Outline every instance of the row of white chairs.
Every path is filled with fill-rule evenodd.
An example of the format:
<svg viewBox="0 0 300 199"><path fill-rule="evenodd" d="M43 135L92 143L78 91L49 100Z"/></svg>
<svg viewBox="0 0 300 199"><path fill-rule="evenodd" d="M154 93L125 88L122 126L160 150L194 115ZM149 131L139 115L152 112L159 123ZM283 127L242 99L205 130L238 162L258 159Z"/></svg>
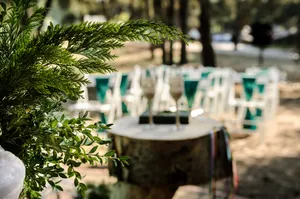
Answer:
<svg viewBox="0 0 300 199"><path fill-rule="evenodd" d="M143 111L141 104L146 104L146 102L141 95L143 94L140 85L140 80L142 71L140 66L135 66L133 72L129 73L124 73L118 72L110 74L105 75L91 74L86 75L90 82L87 86L82 86L82 97L74 103L69 104L67 108L72 115L76 115L80 112L86 112L84 111L95 112L100 113L100 118L103 122L108 123L112 123L118 118L122 117L124 110L124 104L131 115L137 115ZM122 85L124 77L126 81L125 85Z"/></svg>
<svg viewBox="0 0 300 199"><path fill-rule="evenodd" d="M198 80L198 85L197 90L192 108L192 110L197 110L201 109L207 115L226 122L238 125L243 128L248 123L257 123L257 120L251 119L247 122L247 114L257 109L261 112L259 121L271 120L275 115L279 100L278 83L280 79L280 71L272 66L265 70L253 67L249 68L243 73L239 73L229 68L193 67L185 66L174 69L179 73L183 75L183 79ZM75 113L86 110L99 112L107 117L106 123L112 123L124 114L123 106L126 106L128 113L133 116L137 116L143 113L147 108L147 100L143 96L143 92L141 86L141 82L145 76L150 76L156 79L155 95L152 104L152 108L153 112L157 112L169 110L175 106L175 102L169 93L169 84L168 80L175 67L163 65L162 66L150 67L143 69L137 64L130 73L125 74L120 72L107 75L87 75L91 82L88 86L83 87L83 98L69 106L69 110ZM97 99L97 87L99 92L97 85L97 79L102 79L108 78L108 85L105 94L105 100L99 101L99 95ZM255 96L248 100L244 89L244 85L247 76L251 79L255 87L252 94ZM182 96L180 100L180 108L188 110L186 97ZM264 91L259 94L258 85L264 84ZM125 76L127 79L127 83L125 87L121 85ZM237 90L237 84L240 84L240 91ZM236 96L238 92L242 94L238 97Z"/></svg>
<svg viewBox="0 0 300 199"><path fill-rule="evenodd" d="M228 109L224 119L226 126L232 126L230 127L238 132L242 130L245 132L253 132L254 129L260 131L262 140L263 141L265 131L269 122L273 122L276 114L277 108L279 104L279 92L278 85L280 81L280 72L276 67L271 67L266 69L262 69L255 67L251 67L246 70L245 73L240 73L234 72L228 98ZM237 93L241 94L240 96L236 97Z"/></svg>

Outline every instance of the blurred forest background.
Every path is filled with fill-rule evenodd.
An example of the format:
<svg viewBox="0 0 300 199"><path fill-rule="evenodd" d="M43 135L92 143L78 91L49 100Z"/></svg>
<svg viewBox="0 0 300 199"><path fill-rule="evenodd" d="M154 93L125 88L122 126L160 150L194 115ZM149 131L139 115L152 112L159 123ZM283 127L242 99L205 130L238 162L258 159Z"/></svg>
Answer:
<svg viewBox="0 0 300 199"><path fill-rule="evenodd" d="M180 27L183 32L190 35L195 40L199 40L202 45L202 54L201 58L203 66L215 66L219 65L210 41L227 42L231 42L235 45L234 49L237 50L238 42L247 43L253 43L253 34L251 34L251 25L257 23L270 24L272 28L271 36L272 40L272 45L280 48L289 49L295 53L293 57L295 61L299 60L300 44L300 5L300 0L40 0L40 5L44 5L49 8L44 25L48 25L50 21L55 24L69 24L89 20L93 21L120 20L124 21L132 19L140 19L140 18L164 22L166 24ZM185 44L180 47L180 53L178 59L174 58L174 43L166 41L164 45L158 46L151 46L150 50L157 48L162 48L162 58L161 62L164 64L184 64L188 62Z"/></svg>
<svg viewBox="0 0 300 199"><path fill-rule="evenodd" d="M191 36L194 42L186 46L180 41L171 42L166 40L163 45L157 46L136 43L128 45L117 54L121 57L113 62L113 66L122 71L131 70L135 64L146 66L150 64L191 64L209 66L221 66L230 67L238 71L242 71L246 68L254 65L269 66L275 66L287 73L287 81L280 84L280 105L277 116L266 137L265 144L258 146L257 142L258 138L257 134L244 139L232 141L232 147L237 163L240 182L238 194L252 198L288 198L293 199L300 198L300 187L299 183L300 175L300 147L299 143L300 133L299 115L300 111L300 60L300 0L39 0L39 4L49 8L43 26L38 29L43 30L51 22L55 24L68 24L86 21L123 21L143 18L162 22L179 27L183 32ZM253 40L253 32L251 28L256 23L268 24L272 29L268 32L271 40L260 45ZM256 59L264 53L264 61Z"/></svg>

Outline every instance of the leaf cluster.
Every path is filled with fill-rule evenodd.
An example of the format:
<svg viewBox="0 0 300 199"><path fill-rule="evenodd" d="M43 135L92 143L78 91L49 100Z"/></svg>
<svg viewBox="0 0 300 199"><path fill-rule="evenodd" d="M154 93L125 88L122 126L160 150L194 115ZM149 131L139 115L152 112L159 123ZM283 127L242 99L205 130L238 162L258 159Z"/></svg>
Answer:
<svg viewBox="0 0 300 199"><path fill-rule="evenodd" d="M9 5L1 2L0 17L0 145L7 150L11 151L23 161L26 167L26 175L24 195L30 198L39 198L39 192L43 190L47 183L57 190L62 190L56 178L73 178L75 186L80 190L85 190L86 186L81 182L82 176L75 169L84 163L97 164L109 159L122 164L127 164L127 157L117 158L113 151L102 155L97 153L99 145L107 144L110 140L103 140L93 134L93 130L110 128L100 122L92 125L87 124L88 119L86 115L75 118L68 118L63 115L63 103L67 100L75 100L80 98L82 92L80 88L89 82L83 74L90 73L108 73L116 70L107 62L116 58L111 50L123 47L126 41L144 41L156 44L160 43L165 39L180 39L189 40L177 29L160 23L142 20L114 23L110 22L100 23L84 23L66 26L52 24L43 32L36 34L36 29L43 23L45 8L36 8L36 0L11 0ZM28 17L26 11L30 8L34 10L33 14ZM90 151L86 151L86 146L93 146Z"/></svg>
<svg viewBox="0 0 300 199"><path fill-rule="evenodd" d="M111 191L109 185L103 184L96 185L92 184L89 184L87 185L88 189L84 195L80 194L82 193L77 193L78 195L74 198L77 199L109 199L110 197Z"/></svg>

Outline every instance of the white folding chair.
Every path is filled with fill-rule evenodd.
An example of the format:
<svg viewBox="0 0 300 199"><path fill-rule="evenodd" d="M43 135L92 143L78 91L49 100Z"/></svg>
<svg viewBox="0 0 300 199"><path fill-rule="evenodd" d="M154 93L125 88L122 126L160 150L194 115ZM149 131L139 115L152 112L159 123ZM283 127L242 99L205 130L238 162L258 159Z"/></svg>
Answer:
<svg viewBox="0 0 300 199"><path fill-rule="evenodd" d="M259 93L258 84L264 84L267 88L267 81L259 75L255 75L251 74L249 78L252 78L252 83L254 90L251 98L250 95L246 93L243 83L244 84L248 82L242 82L248 80L241 76L243 74L235 73L229 94L228 104L229 108L227 112L228 114L225 122L227 125L232 127L240 132L250 133L254 131L260 131L262 140L264 136L264 131L266 123L265 124L266 119L267 107L268 107L267 100L268 95L265 93ZM236 90L238 84L242 86L241 90ZM236 97L237 93L240 93L240 97ZM258 115L258 111L262 112L262 115Z"/></svg>
<svg viewBox="0 0 300 199"><path fill-rule="evenodd" d="M127 104L130 115L135 116L137 116L142 113L143 109L142 100L142 95L143 93L140 84L142 72L141 68L139 65L135 65L134 67L134 71L130 74L130 77L129 77L131 81L129 90L127 92L123 98L123 99L125 102Z"/></svg>
<svg viewBox="0 0 300 199"><path fill-rule="evenodd" d="M77 101L76 103L69 106L68 109L70 112L75 113L86 111L97 112L107 114L107 123L113 123L115 118L122 116L122 112L120 90L120 83L122 75L120 72L110 75L88 75L88 80L89 78L92 83L83 88L83 98ZM108 88L105 94L105 101L101 103L97 97L97 91L96 84L97 78L109 78L108 82L113 82L113 88Z"/></svg>

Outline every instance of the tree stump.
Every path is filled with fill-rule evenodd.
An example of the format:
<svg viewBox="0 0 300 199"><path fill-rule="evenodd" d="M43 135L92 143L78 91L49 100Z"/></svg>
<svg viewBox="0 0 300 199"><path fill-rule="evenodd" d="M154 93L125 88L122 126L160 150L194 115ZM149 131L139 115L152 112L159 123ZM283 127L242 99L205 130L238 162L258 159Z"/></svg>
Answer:
<svg viewBox="0 0 300 199"><path fill-rule="evenodd" d="M231 162L227 156L228 147L225 138L221 125L213 120L202 118L198 118L191 120L189 125L182 125L183 129L179 131L173 130L174 125L157 125L152 129L146 129L146 125L138 125L138 118L126 117L117 121L108 134L113 140L110 146L112 150L115 150L118 156L130 156L129 166L125 167L115 167L110 162L109 167L110 174L117 177L120 182L115 186L118 188L113 195L112 199L132 199L136 198L159 199L171 199L178 187L184 185L197 185L209 183L212 177L211 174L211 132L215 131L215 147L214 170L213 174L215 179L219 179L232 176L232 171Z"/></svg>

